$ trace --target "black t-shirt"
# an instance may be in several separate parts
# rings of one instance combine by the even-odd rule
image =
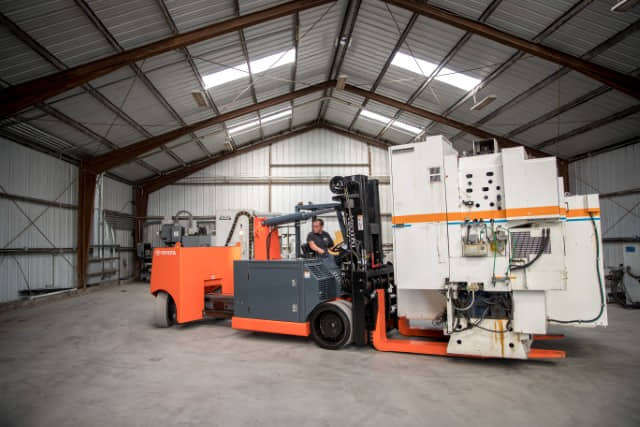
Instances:
[[[326,250],[334,245],[334,243],[330,235],[327,232],[323,231],[318,234],[310,232],[307,237],[307,243],[313,241],[320,249]]]

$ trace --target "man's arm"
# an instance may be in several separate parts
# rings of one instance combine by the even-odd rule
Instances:
[[[309,247],[315,252],[319,254],[324,254],[325,252],[324,250],[317,245],[314,241],[309,239],[308,242]]]

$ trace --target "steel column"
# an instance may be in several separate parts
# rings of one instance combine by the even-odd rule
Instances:
[[[91,236],[91,232],[95,193],[97,178],[97,174],[87,169],[81,164],[79,169],[78,188],[77,236],[77,259],[76,263],[77,279],[76,287],[80,289],[85,288],[87,281],[87,274]]]

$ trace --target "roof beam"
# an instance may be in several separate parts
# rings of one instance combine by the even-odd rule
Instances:
[[[347,129],[340,127],[334,125],[326,122],[322,122],[318,125],[322,128],[327,129],[335,133],[351,138],[355,139],[368,145],[386,150],[392,144],[388,142],[380,140],[374,137],[367,135],[361,133],[356,131]]]
[[[293,26],[293,41],[295,52],[295,57],[294,62],[292,67],[290,87],[291,92],[295,91],[296,82],[297,74],[297,70],[299,59],[299,50],[300,28],[300,17],[298,12],[294,13]],[[294,107],[295,107],[293,100],[291,102],[291,115],[289,121],[289,130],[292,131],[293,129],[294,117],[295,111]]]
[[[541,90],[558,80],[569,73],[571,70],[565,67],[556,71],[500,106],[473,124],[478,125],[485,124],[494,119],[498,116],[526,99]],[[640,29],[640,19],[592,49],[583,55],[582,57],[592,58],[605,51],[610,47],[634,33]],[[451,138],[454,140],[462,135],[460,134]]]
[[[413,13],[407,24],[398,39],[395,45],[384,64],[376,79],[370,89],[373,93],[376,91],[393,60],[396,54],[405,42],[418,17],[418,14]],[[351,131],[361,113],[368,103],[369,99],[365,98],[361,105],[358,109],[348,128]]]
[[[349,0],[346,6],[341,26],[328,75],[328,80],[337,79],[344,60],[345,56],[350,44],[355,24],[361,5],[361,0]],[[318,122],[323,121],[330,101],[322,100],[318,114]],[[330,93],[326,89],[323,95],[326,98]]]
[[[100,144],[111,149],[115,149],[119,148],[117,145],[89,128],[49,105],[44,103],[39,105],[40,109],[58,120],[97,141]],[[135,161],[142,167],[155,174],[159,174],[160,171],[140,158]],[[79,146],[76,148],[80,149],[83,147]]]
[[[266,138],[262,138],[256,142],[247,144],[233,151],[224,153],[213,157],[192,162],[186,166],[164,175],[150,179],[142,183],[141,187],[144,194],[149,194],[174,183],[198,171],[224,160],[262,148],[284,139],[305,133],[317,128],[317,124],[313,123],[291,131],[286,131],[280,134]]]
[[[86,162],[85,167],[97,174],[133,160],[138,156],[144,153],[159,147],[168,142],[193,132],[257,111],[261,109],[287,102],[298,97],[305,96],[320,90],[328,88],[335,85],[335,81],[329,81],[302,89],[283,95],[271,98],[267,100],[218,115],[211,118],[207,119],[160,134],[96,157]]]
[[[207,90],[201,74],[197,67],[193,58],[188,48],[184,47],[182,51],[193,73],[199,84],[201,91],[206,99],[209,106],[215,115],[221,114],[209,91]],[[179,34],[179,31],[171,14],[165,3],[165,0],[155,0],[162,13],[168,26],[171,30],[173,35]],[[194,135],[195,140],[203,152],[207,153],[208,157],[212,155],[201,140]],[[231,137],[225,124],[223,128],[231,147],[235,149],[235,142]]]
[[[324,122],[320,123],[315,121],[306,125],[266,138],[262,138],[257,141],[243,146],[232,152],[227,152],[211,158],[207,158],[195,161],[185,167],[177,169],[167,174],[149,179],[141,183],[140,187],[143,194],[149,194],[189,176],[198,171],[224,160],[253,151],[257,149],[263,148],[283,140],[306,133],[312,130],[320,128],[355,139],[368,145],[383,149],[387,149],[390,144],[375,139],[375,138],[341,128],[332,125]]]
[[[510,138],[514,136],[525,132],[530,129],[539,125],[570,110],[588,102],[593,99],[611,91],[612,89],[605,85],[603,85],[595,89],[586,93],[581,96],[546,113],[529,122],[522,124],[505,135],[505,137]],[[640,72],[640,69],[637,69],[632,72],[633,76]]]
[[[468,32],[463,35],[445,56],[434,70],[412,94],[407,101],[408,104],[413,104],[418,97],[420,97],[427,88],[441,71],[453,58],[466,43],[471,38],[472,34]],[[493,0],[484,10],[478,19],[480,23],[486,21],[489,17],[502,2],[502,0]],[[380,131],[376,137],[381,138],[384,133],[388,131],[395,121],[401,117],[402,110],[398,110],[393,117]],[[424,130],[417,136],[421,136],[426,132]]]
[[[76,4],[117,53],[125,51],[119,43],[85,0],[75,0]],[[140,80],[158,101],[181,126],[186,124],[151,81],[150,81],[137,64],[128,64],[135,76]],[[185,161],[167,147],[162,147],[163,151],[179,164],[185,165]],[[140,125],[138,125],[141,129],[145,137],[151,137],[150,133]],[[120,105],[121,112],[124,105]]]
[[[238,17],[233,18],[195,30],[173,36],[65,70],[8,88],[0,92],[0,117],[8,116],[89,81],[110,73],[126,65],[173,50],[181,48],[267,21],[279,18],[303,10],[312,8],[335,0],[295,0],[290,2]]]
[[[585,133],[635,114],[640,113],[640,104],[637,104],[617,112],[603,118],[596,120],[585,125],[569,131],[560,135],[553,137],[535,145],[536,148],[541,149],[561,142],[578,135]]]
[[[535,43],[502,31],[490,26],[455,14],[443,9],[413,0],[384,0],[387,2],[425,16],[476,34],[502,44],[574,70],[590,77],[619,91],[640,99],[640,80],[625,74],[596,64],[543,45]]]
[[[640,143],[640,136],[635,136],[630,138],[629,138],[609,144],[603,147],[570,157],[568,160],[569,164],[580,160],[598,155],[604,153],[612,151],[628,146]],[[602,197],[602,194],[599,196]]]
[[[531,154],[537,157],[550,156],[548,154],[536,149],[525,146],[525,145],[466,124],[414,106],[394,100],[394,99],[381,95],[347,84],[344,89],[359,96],[371,98],[370,99],[413,114],[420,116],[429,120],[438,122],[445,125],[482,138],[495,138],[501,147],[506,147],[523,146]]]
[[[245,61],[247,65],[250,92],[254,103],[258,103],[258,100],[255,88],[255,84],[253,72],[251,66],[251,62],[247,45],[245,37],[244,30],[240,29],[238,33],[240,40],[241,47]],[[258,117],[260,137],[264,139],[264,132],[262,126],[262,117],[259,111],[257,113]],[[234,0],[234,6],[235,12],[237,16],[241,16],[240,9],[240,0]]]
[[[486,87],[518,61],[525,56],[525,52],[517,51],[496,68],[488,75],[474,88],[469,91],[446,109],[442,114],[447,116],[460,107],[469,100],[481,90]],[[535,42],[541,42],[551,35],[567,22],[587,7],[594,0],[577,0],[579,1],[552,22],[531,40]],[[433,123],[428,126],[425,132],[428,132],[432,127]],[[589,59],[592,57],[587,57],[583,55],[583,59]],[[456,136],[451,139],[455,140]]]

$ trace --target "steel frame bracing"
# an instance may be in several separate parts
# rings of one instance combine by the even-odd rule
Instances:
[[[384,0],[384,1],[456,27],[521,51],[560,65],[581,73],[613,88],[636,98],[640,100],[640,80],[628,75],[605,67],[540,44],[504,32],[483,23],[460,16],[438,7],[414,0]]]
[[[412,94],[406,102],[408,104],[413,104],[417,98],[418,99],[444,67],[450,62],[471,37],[471,33],[467,32],[460,38],[449,52],[444,57],[433,71],[420,85]],[[478,19],[479,22],[485,22],[500,4],[503,0],[493,0],[483,12]],[[382,137],[402,114],[402,110],[398,110],[393,117],[380,131],[377,135],[378,138]],[[398,52],[397,51],[392,53],[394,54]],[[418,135],[421,136],[424,132]]]
[[[347,51],[350,45],[354,28],[361,5],[361,0],[349,0],[347,3],[340,30],[332,58],[332,62],[327,75],[327,80],[336,80],[339,74]],[[329,102],[323,99],[320,106],[317,120],[320,122],[324,120],[326,112],[328,108]],[[323,97],[329,96],[332,91],[325,89]]]
[[[16,113],[25,108],[36,104],[56,95],[114,71],[127,65],[172,50],[178,49],[250,26],[291,14],[297,11],[308,9],[334,1],[332,0],[296,0],[238,17],[233,18],[151,43],[84,64],[47,76],[17,85],[7,89],[0,93],[0,118]]]

